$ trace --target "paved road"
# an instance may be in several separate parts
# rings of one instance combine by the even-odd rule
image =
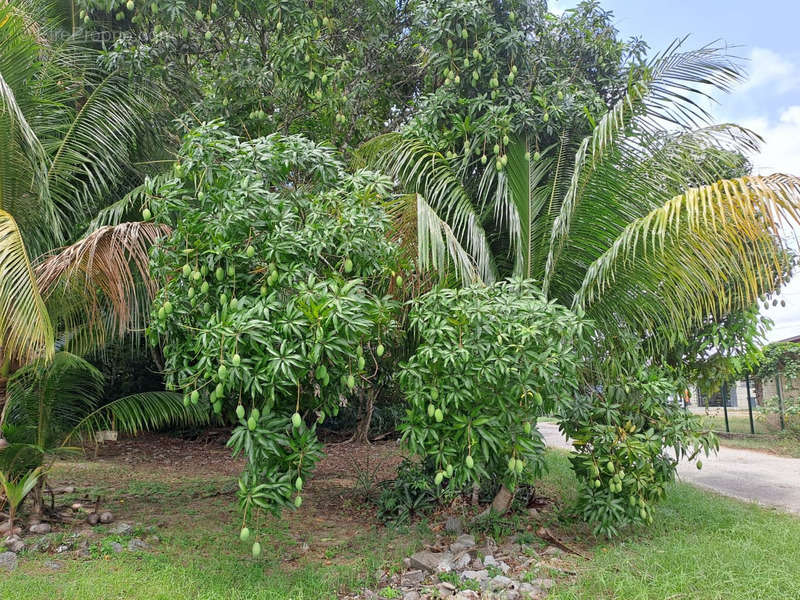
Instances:
[[[743,500],[780,508],[800,515],[800,459],[779,457],[759,452],[721,447],[718,455],[703,458],[703,469],[698,471],[694,463],[683,462],[678,469],[680,479],[725,495]],[[571,449],[571,445],[560,433],[556,424],[550,423],[540,423],[536,426],[543,435],[548,446],[566,449]]]

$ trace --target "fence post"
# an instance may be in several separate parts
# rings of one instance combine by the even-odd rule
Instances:
[[[725,422],[726,432],[730,434],[730,430],[728,414],[728,387],[727,382],[724,382],[722,386],[722,399],[724,411]]]
[[[776,376],[776,389],[778,397],[779,407],[779,413],[781,431],[785,429],[784,414],[783,392],[782,387],[782,373],[778,372]]]
[[[751,397],[751,390],[750,383],[749,374],[747,374],[745,379],[746,383],[747,399],[748,405],[749,421],[751,434],[755,434],[754,428],[753,409]]]

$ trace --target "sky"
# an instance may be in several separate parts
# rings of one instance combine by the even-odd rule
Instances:
[[[757,3],[742,0],[599,0],[602,7],[613,12],[615,24],[623,40],[637,35],[649,44],[651,53],[661,52],[674,40],[689,35],[685,48],[698,47],[715,42],[727,45],[731,55],[741,58],[748,78],[730,94],[719,98],[719,104],[710,108],[716,122],[735,122],[759,134],[764,140],[761,151],[750,158],[756,173],[765,174],[776,172],[800,175],[800,35],[797,30],[800,19],[800,0],[763,0]],[[761,311],[776,324],[766,337],[769,342],[800,334],[800,272],[781,293],[786,305]],[[553,12],[559,13],[576,5],[578,0],[550,0],[549,5]]]

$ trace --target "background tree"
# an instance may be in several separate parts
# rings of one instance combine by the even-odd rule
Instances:
[[[175,93],[174,113],[183,116],[190,125],[222,117],[234,133],[254,137],[280,131],[283,135],[301,133],[319,142],[326,141],[344,151],[406,119],[406,106],[417,88],[416,52],[409,40],[410,14],[408,3],[378,0],[310,3],[299,0],[218,2],[204,0],[192,5],[161,0],[134,4],[119,0],[80,0],[75,10],[80,9],[81,27],[89,31],[109,31],[116,37],[112,48],[104,55],[108,65],[132,70],[161,80]]]

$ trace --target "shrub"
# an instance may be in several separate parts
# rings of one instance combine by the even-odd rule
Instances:
[[[547,302],[531,281],[517,280],[485,286],[434,290],[417,300],[410,315],[410,324],[421,343],[399,373],[399,382],[406,395],[409,407],[402,429],[405,442],[413,452],[435,464],[435,484],[461,489],[466,483],[498,479],[512,490],[521,479],[539,474],[543,466],[544,442],[534,426],[537,416],[551,413],[560,399],[570,398],[578,390],[578,368],[587,349],[586,326],[581,317],[552,302]]]
[[[228,444],[247,458],[247,468],[240,480],[239,500],[247,520],[254,510],[300,506],[302,486],[322,453],[315,425],[337,412],[367,379],[383,351],[381,341],[393,330],[397,303],[386,295],[399,259],[395,245],[387,239],[388,220],[380,201],[390,182],[370,172],[347,173],[331,151],[299,137],[272,136],[246,141],[225,133],[218,123],[203,126],[187,136],[172,173],[149,183],[149,205],[156,219],[174,228],[151,252],[151,270],[161,286],[153,306],[150,341],[163,344],[167,384],[184,392],[186,404],[206,399],[217,414],[238,424]]]
[[[377,500],[378,516],[380,520],[397,525],[406,525],[416,515],[423,513],[435,504],[437,498],[432,481],[435,471],[432,464],[427,465],[423,462],[404,459],[398,468],[397,477],[393,480],[382,482],[381,492]]]
[[[620,527],[635,523],[651,523],[653,506],[664,494],[666,484],[674,479],[679,460],[687,456],[690,460],[718,449],[718,442],[711,432],[702,430],[699,418],[684,410],[676,399],[683,386],[668,372],[653,368],[641,368],[629,374],[620,375],[612,382],[591,387],[588,392],[559,407],[560,429],[573,441],[576,452],[570,459],[579,482],[579,506],[585,520],[594,525],[595,534],[617,535]],[[664,450],[673,449],[674,456]]]

